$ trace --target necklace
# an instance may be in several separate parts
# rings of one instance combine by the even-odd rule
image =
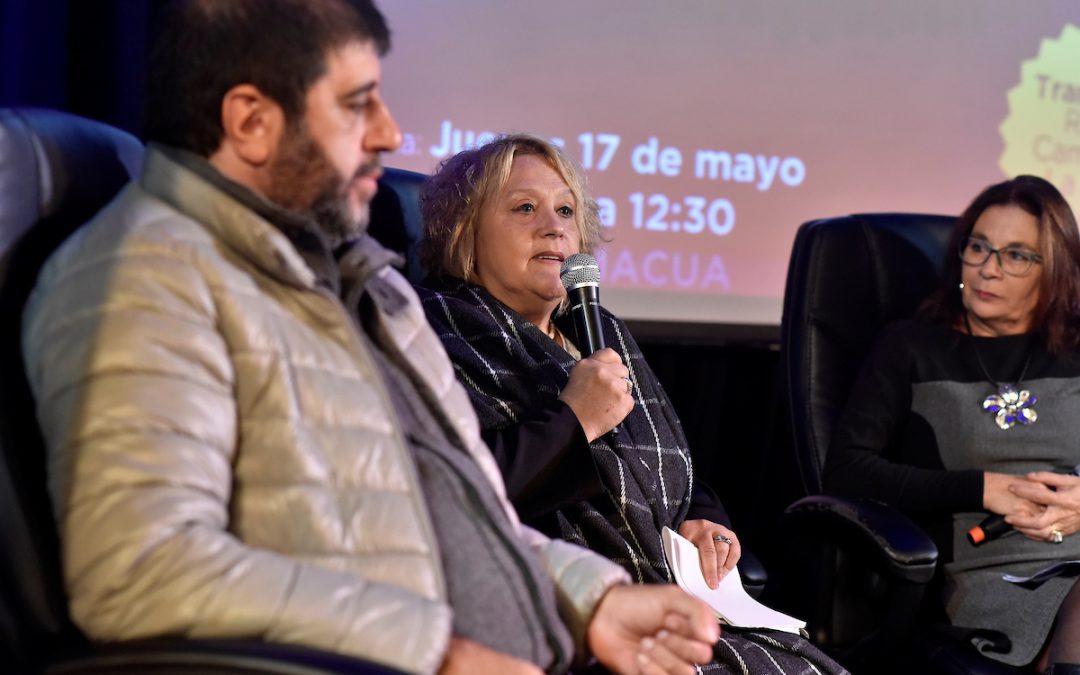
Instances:
[[[562,337],[560,332],[555,324],[553,320],[549,320],[549,324],[547,332],[548,337],[557,345],[561,347],[563,346]]]
[[[981,405],[983,409],[994,415],[994,420],[999,428],[1006,430],[1017,424],[1026,425],[1036,422],[1037,413],[1034,407],[1037,401],[1036,395],[1028,389],[1022,389],[1022,383],[1031,362],[1033,350],[1030,345],[1020,374],[1015,383],[999,383],[992,378],[980,354],[971,329],[969,318],[965,311],[964,320],[976,360],[983,375],[989,383],[997,389],[997,393],[986,396]]]

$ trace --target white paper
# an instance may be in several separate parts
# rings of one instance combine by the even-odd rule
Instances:
[[[690,594],[706,602],[723,623],[736,627],[774,629],[799,634],[806,624],[802,621],[767,607],[748,595],[743,586],[737,568],[728,573],[721,581],[716,589],[709,588],[702,573],[699,552],[694,544],[666,526],[662,533],[664,549],[677,584]]]
[[[1005,581],[1018,584],[1029,583],[1036,584],[1040,584],[1050,578],[1057,576],[1080,571],[1080,560],[1070,560],[1057,563],[1038,571],[1030,576],[1021,576],[1009,574],[1003,574],[1002,577]]]

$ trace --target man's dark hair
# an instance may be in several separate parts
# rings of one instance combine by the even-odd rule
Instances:
[[[225,94],[238,84],[251,84],[280,105],[289,124],[302,120],[305,93],[326,71],[326,53],[353,41],[372,43],[380,57],[389,50],[390,38],[385,19],[370,0],[188,0],[174,2],[161,12],[157,37],[149,62],[144,126],[146,139],[210,156],[222,141],[221,106]]]

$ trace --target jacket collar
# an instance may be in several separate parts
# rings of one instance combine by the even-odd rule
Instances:
[[[275,210],[280,214],[291,215],[254,193],[236,184],[227,189],[208,172],[217,172],[197,155],[151,143],[148,148],[140,183],[143,189],[199,223],[235,252],[282,282],[298,287],[313,288],[317,280],[315,274],[286,235],[250,205],[254,199],[263,202],[258,210],[268,215]],[[200,160],[205,164],[204,168],[194,170]],[[236,190],[243,190],[247,195],[240,194]]]
[[[383,268],[391,265],[400,267],[403,263],[401,256],[385,248],[367,233],[361,233],[357,239],[341,245],[335,253],[314,222],[296,213],[283,209],[256,193],[222,175],[202,157],[183,150],[150,144],[141,181],[144,189],[200,223],[239,254],[276,278],[292,285],[308,288],[320,284],[333,290],[336,295],[357,299],[364,292],[369,280]],[[396,311],[401,302],[396,300],[385,304],[384,311]]]

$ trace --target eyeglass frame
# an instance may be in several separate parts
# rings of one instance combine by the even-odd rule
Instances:
[[[962,264],[974,267],[983,267],[992,255],[996,255],[999,267],[1003,273],[1016,277],[1027,276],[1036,263],[1040,264],[1044,263],[1044,257],[1040,254],[1018,246],[1012,245],[1001,248],[994,248],[985,238],[969,235],[960,242],[958,254]],[[1007,270],[1001,255],[1002,251],[1006,252],[1011,251],[1023,254],[1022,258],[1027,261],[1027,266],[1024,271],[1019,273]],[[983,243],[988,250],[983,260],[977,263],[966,260],[964,256],[965,251],[973,240]]]

